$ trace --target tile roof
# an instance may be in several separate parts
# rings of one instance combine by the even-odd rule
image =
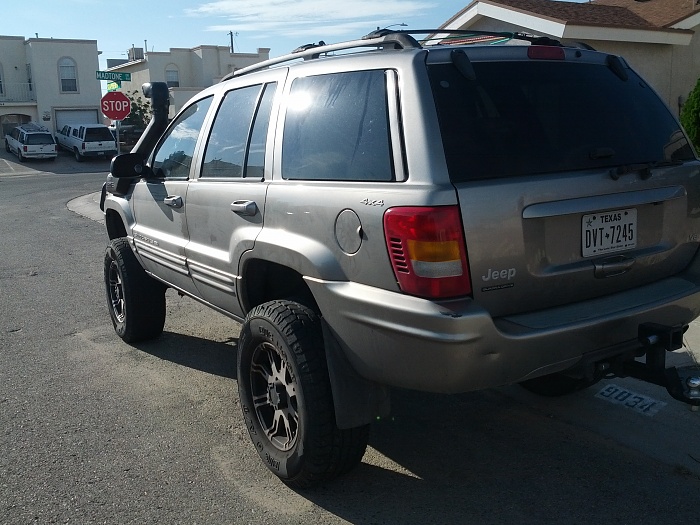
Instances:
[[[658,27],[667,27],[696,13],[700,12],[700,3],[696,0],[594,0],[593,5],[599,5],[624,7]]]
[[[661,28],[700,11],[700,5],[696,4],[697,0],[593,0],[589,2],[581,3],[566,1],[542,0],[478,0],[484,3],[493,4],[574,24],[587,25],[638,28]]]

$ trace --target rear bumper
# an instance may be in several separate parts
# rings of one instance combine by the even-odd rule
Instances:
[[[700,314],[700,277],[687,275],[667,279],[631,290],[566,306],[495,320],[471,299],[439,303],[354,283],[306,279],[329,325],[354,368],[363,377],[382,384],[431,392],[449,393],[464,392],[518,382],[533,377],[573,367],[586,354],[607,350],[610,354],[636,346],[639,324],[650,322],[673,326],[688,324]]]
[[[116,150],[110,150],[106,151],[81,151],[80,154],[85,157],[95,157],[112,158],[117,154]]]

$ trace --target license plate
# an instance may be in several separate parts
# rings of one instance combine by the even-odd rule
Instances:
[[[616,210],[586,215],[582,219],[582,251],[583,257],[590,257],[627,250],[636,247],[637,241],[637,211],[634,207],[630,209]]]

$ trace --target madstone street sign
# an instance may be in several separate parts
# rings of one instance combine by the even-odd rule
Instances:
[[[97,80],[118,81],[131,81],[131,73],[114,72],[100,71],[96,71],[96,76]]]
[[[117,91],[113,91],[105,94],[101,100],[101,110],[105,116],[113,120],[120,121],[125,119],[129,114],[131,110],[131,101],[124,93]]]

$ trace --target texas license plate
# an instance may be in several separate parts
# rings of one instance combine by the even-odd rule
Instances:
[[[616,210],[593,214],[584,215],[582,219],[582,252],[584,258],[622,251],[635,248],[637,243],[637,211],[634,207],[630,209]]]

